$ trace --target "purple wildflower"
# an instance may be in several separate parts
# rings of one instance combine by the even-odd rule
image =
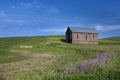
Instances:
[[[109,52],[103,52],[105,53],[98,54],[93,58],[90,60],[86,60],[78,63],[79,65],[80,66],[74,69],[75,68],[69,68],[64,71],[64,74],[70,73],[70,74],[74,72],[80,73],[78,72],[83,72],[83,73],[90,67],[102,66],[105,62],[106,58],[111,57],[117,56],[113,53]]]

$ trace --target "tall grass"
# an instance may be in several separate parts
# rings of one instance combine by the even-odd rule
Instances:
[[[4,76],[3,70],[1,70],[3,67],[1,67],[0,71],[1,76],[0,77],[1,80],[46,80],[101,80],[118,80],[120,79],[119,74],[120,76],[120,40],[119,42],[120,37],[114,38],[104,39],[100,39],[98,45],[81,45],[83,44],[77,45],[69,44],[64,42],[65,37],[63,36],[45,36],[41,37],[28,37],[8,38],[1,38],[0,41],[0,65],[7,63],[18,62],[20,63],[15,65],[11,64],[9,66],[5,67],[9,70],[5,72],[10,73],[10,75],[6,76]],[[100,66],[88,67],[86,71],[84,72],[75,72],[64,74],[64,71],[69,68],[69,69],[73,70],[79,67],[80,67],[79,62],[85,61],[89,61],[94,59],[96,55],[98,55],[102,53],[106,53],[107,52],[113,53],[118,56],[106,58],[104,61],[104,65]],[[23,55],[19,53],[14,53],[9,51],[11,50],[27,50],[37,52],[40,54],[41,53],[49,53],[49,54],[53,53],[57,55],[58,56],[46,57],[26,57]],[[20,45],[29,45],[34,47],[28,49],[26,48],[20,48]],[[27,71],[26,72],[26,67],[29,70]]]

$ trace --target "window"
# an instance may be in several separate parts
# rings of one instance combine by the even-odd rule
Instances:
[[[86,41],[87,39],[87,34],[86,36]]]
[[[78,33],[77,35],[77,40],[78,38]]]
[[[93,41],[94,39],[94,34],[93,36]]]

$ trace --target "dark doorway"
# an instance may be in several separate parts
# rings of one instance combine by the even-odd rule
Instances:
[[[67,43],[72,43],[72,35],[71,34],[67,34],[66,37]]]

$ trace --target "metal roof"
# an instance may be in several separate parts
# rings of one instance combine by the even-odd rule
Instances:
[[[90,28],[78,27],[73,27],[69,26],[68,28],[73,32],[83,32],[94,33],[98,33],[96,29],[97,28]]]

